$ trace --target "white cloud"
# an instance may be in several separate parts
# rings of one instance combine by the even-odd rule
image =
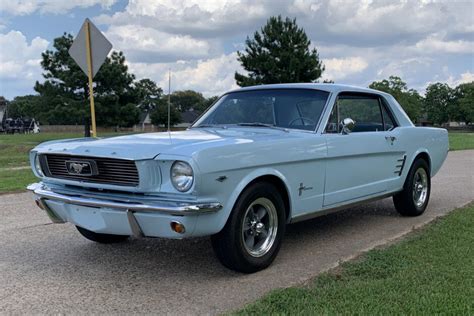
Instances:
[[[407,76],[411,77],[422,69],[431,67],[433,60],[432,58],[424,57],[417,57],[415,58],[399,59],[386,63],[382,68],[378,69],[377,74],[378,79],[387,78],[391,75],[394,75],[402,77],[406,77]]]
[[[186,59],[201,58],[209,56],[211,48],[207,41],[195,39],[187,35],[177,35],[165,33],[152,28],[135,25],[128,25],[124,26],[111,26],[107,32],[106,35],[116,48],[125,52],[127,57],[132,60],[151,61],[166,61],[180,59]]]
[[[324,59],[325,71],[323,74],[324,79],[338,80],[343,79],[353,74],[361,72],[366,69],[368,65],[367,61],[360,57],[349,57],[345,58],[338,58]]]
[[[436,35],[432,35],[416,43],[415,48],[421,52],[430,53],[453,53],[470,54],[474,54],[474,42],[470,41],[460,40],[453,41],[445,40]]]
[[[0,47],[9,48],[0,50],[0,80],[11,79],[19,79],[33,81],[39,79],[41,71],[40,62],[41,58],[41,54],[48,46],[48,41],[39,37],[34,38],[29,44],[26,38],[20,31],[11,31],[6,34],[0,34]]]
[[[397,74],[412,87],[422,90],[427,82],[446,78],[454,83],[474,72],[472,53],[474,49],[474,1],[404,0],[381,1],[363,0],[285,0],[131,0],[118,12],[112,12],[93,18],[95,23],[99,24],[116,49],[124,51],[131,70],[138,78],[149,77],[165,88],[167,87],[167,71],[170,67],[173,72],[173,89],[195,89],[209,95],[218,94],[235,86],[233,77],[235,70],[240,70],[240,66],[236,59],[235,50],[243,50],[245,38],[261,28],[269,17],[280,14],[284,17],[296,18],[299,26],[304,28],[327,68],[322,79],[332,79],[339,83],[362,85]],[[63,1],[51,0],[25,1],[1,0],[2,12],[19,15],[66,12],[75,15],[73,8],[100,5],[106,9],[117,0],[73,0]],[[27,58],[28,62],[19,62],[15,56],[5,60],[0,70],[4,75],[22,73],[38,62],[39,54]],[[24,41],[29,48],[38,45]],[[20,52],[18,60],[25,60]],[[3,24],[9,25],[0,21],[0,31]]]
[[[328,5],[329,18],[335,22],[332,26],[334,31],[340,33],[345,32],[354,33],[367,32],[371,34],[395,33],[416,33],[423,32],[432,28],[437,24],[435,17],[439,15],[439,10],[435,6],[429,5],[414,1],[398,1],[384,2],[362,1],[330,1]]]
[[[317,2],[312,0],[294,0],[293,5],[289,8],[291,13],[296,14],[300,13],[315,12],[319,10],[321,8],[322,4],[321,2]]]
[[[158,1],[138,0],[131,0],[128,4],[124,11],[115,13],[111,15],[102,14],[94,19],[100,24],[120,25],[139,24],[146,27],[154,28],[163,32],[179,34],[185,34],[201,38],[206,38],[239,33],[250,31],[254,25],[263,21],[269,17],[268,3],[249,0],[224,0],[220,1],[216,0],[205,1],[191,0],[162,0]]]
[[[242,71],[235,52],[227,55],[223,55],[210,59],[194,61],[179,61],[175,63],[157,63],[153,64],[141,63],[129,63],[130,70],[136,74],[138,78],[148,77],[153,80],[166,91],[168,86],[168,70],[171,69],[172,75],[172,91],[190,89],[202,92],[205,96],[219,95],[226,91],[237,87],[234,78],[235,71]]]
[[[445,80],[448,85],[454,88],[460,84],[472,82],[474,82],[474,73],[469,71],[464,73],[463,73],[457,78],[456,78],[452,75],[451,75]]]
[[[151,15],[153,16],[159,13],[162,9],[172,10],[179,14],[183,14],[188,8],[198,7],[202,10],[213,13],[219,11],[225,10],[225,9],[239,4],[243,1],[237,0],[206,0],[202,1],[198,0],[162,0],[158,1],[140,0],[130,0],[127,10],[132,14],[143,15]]]
[[[473,2],[413,1],[362,1],[296,0],[287,1],[221,0],[131,0],[124,10],[110,15],[102,15],[96,20],[100,23],[118,25],[137,24],[158,29],[164,32],[186,34],[201,38],[212,38],[219,36],[246,35],[261,27],[270,16],[279,14],[297,18],[299,25],[303,26],[310,35],[327,43],[344,42],[357,46],[405,42],[414,43],[439,30],[444,30],[448,33],[467,38],[474,28],[472,14],[474,7]]]
[[[213,60],[224,53],[228,56],[231,52],[242,48],[246,37],[262,27],[270,16],[279,14],[296,18],[299,26],[305,29],[314,46],[315,42],[326,68],[323,78],[348,83],[363,85],[394,74],[402,76],[410,84],[420,87],[435,76],[434,72],[443,71],[433,68],[437,61],[449,54],[473,51],[473,39],[474,21],[472,17],[474,2],[419,1],[359,1],[341,0],[337,1],[321,0],[260,1],[248,0],[131,0],[122,12],[97,17],[94,21],[100,24],[110,25],[110,29],[121,27],[144,28],[142,32],[121,32],[120,48],[132,62],[156,66],[156,62],[175,62],[183,59],[190,68],[198,64],[192,59]],[[175,44],[168,47],[163,43],[147,46],[147,34],[155,34],[152,38],[176,38]],[[465,65],[470,71],[473,67],[472,63]],[[185,80],[193,81],[191,75]]]
[[[474,73],[472,73],[468,71],[468,72],[463,73],[461,74],[460,83],[464,83],[473,82],[474,80]]]
[[[84,8],[99,5],[103,8],[109,8],[118,0],[69,0],[65,1],[51,0],[2,0],[1,5],[1,10],[6,13],[13,15],[28,15],[38,11],[41,13],[51,13],[58,14],[65,13],[76,7]]]

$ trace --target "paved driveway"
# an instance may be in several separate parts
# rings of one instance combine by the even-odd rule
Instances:
[[[403,218],[396,213],[390,199],[384,200],[305,222],[289,226],[283,246],[274,264],[267,270],[251,275],[244,275],[232,272],[222,267],[212,253],[208,238],[189,240],[135,239],[128,243],[116,245],[101,245],[87,241],[70,225],[50,225],[46,216],[34,204],[30,194],[0,195],[0,313],[129,313],[214,314],[237,308],[256,299],[274,288],[296,285],[366,250],[401,236],[441,215],[474,199],[474,151],[451,152],[439,175],[434,178],[431,200],[426,213],[418,218]]]

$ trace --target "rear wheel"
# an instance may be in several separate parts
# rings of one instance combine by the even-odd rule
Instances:
[[[396,194],[393,198],[394,204],[397,210],[401,215],[408,216],[419,216],[424,212],[428,204],[431,189],[430,172],[428,164],[424,159],[417,159],[413,164],[406,179],[403,191]]]
[[[90,240],[95,242],[107,244],[112,243],[117,243],[125,241],[130,237],[126,235],[119,235],[107,234],[97,233],[86,229],[79,226],[76,226],[77,230],[79,231],[81,235]]]
[[[239,198],[223,230],[211,237],[212,244],[215,252],[222,264],[229,268],[240,272],[251,273],[261,270],[269,266],[275,258],[280,248],[286,225],[285,210],[284,202],[278,191],[272,184],[261,182],[252,185],[245,190]]]

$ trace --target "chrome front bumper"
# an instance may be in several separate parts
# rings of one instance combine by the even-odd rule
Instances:
[[[62,205],[71,205],[79,207],[88,207],[119,211],[123,211],[128,223],[131,233],[138,237],[145,236],[144,230],[137,217],[142,217],[146,214],[155,214],[161,218],[165,216],[167,221],[172,217],[184,220],[183,216],[187,215],[189,216],[213,213],[218,211],[223,207],[219,202],[172,201],[155,199],[151,197],[131,200],[122,196],[113,197],[109,195],[94,194],[77,191],[59,190],[50,188],[42,183],[33,183],[26,188],[35,194],[37,205],[46,212],[53,223],[64,223],[67,217],[56,212],[53,207],[48,206],[48,203],[62,203]]]
[[[40,183],[35,183],[30,185],[26,188],[31,191],[37,196],[42,199],[60,201],[70,204],[94,207],[100,207],[145,212],[155,212],[172,215],[195,215],[212,212],[216,212],[222,208],[221,204],[217,202],[200,203],[186,202],[174,202],[154,200],[146,203],[134,203],[118,201],[107,199],[103,199],[95,197],[84,197],[79,194],[75,195],[64,194],[55,192],[44,185]]]

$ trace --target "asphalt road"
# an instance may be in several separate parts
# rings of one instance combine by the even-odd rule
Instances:
[[[389,242],[434,219],[474,200],[474,151],[461,151],[450,153],[440,173],[433,179],[431,200],[425,215],[415,218],[400,217],[395,211],[390,198],[323,217],[289,226],[283,246],[274,264],[266,270],[252,275],[245,275],[232,272],[221,266],[213,254],[208,238],[189,240],[136,239],[128,243],[112,245],[101,245],[90,242],[80,236],[73,226],[49,224],[47,217],[34,204],[30,194],[0,195],[0,313],[123,313],[215,314],[238,308],[260,297],[271,289],[301,284],[317,274],[376,246]]]

